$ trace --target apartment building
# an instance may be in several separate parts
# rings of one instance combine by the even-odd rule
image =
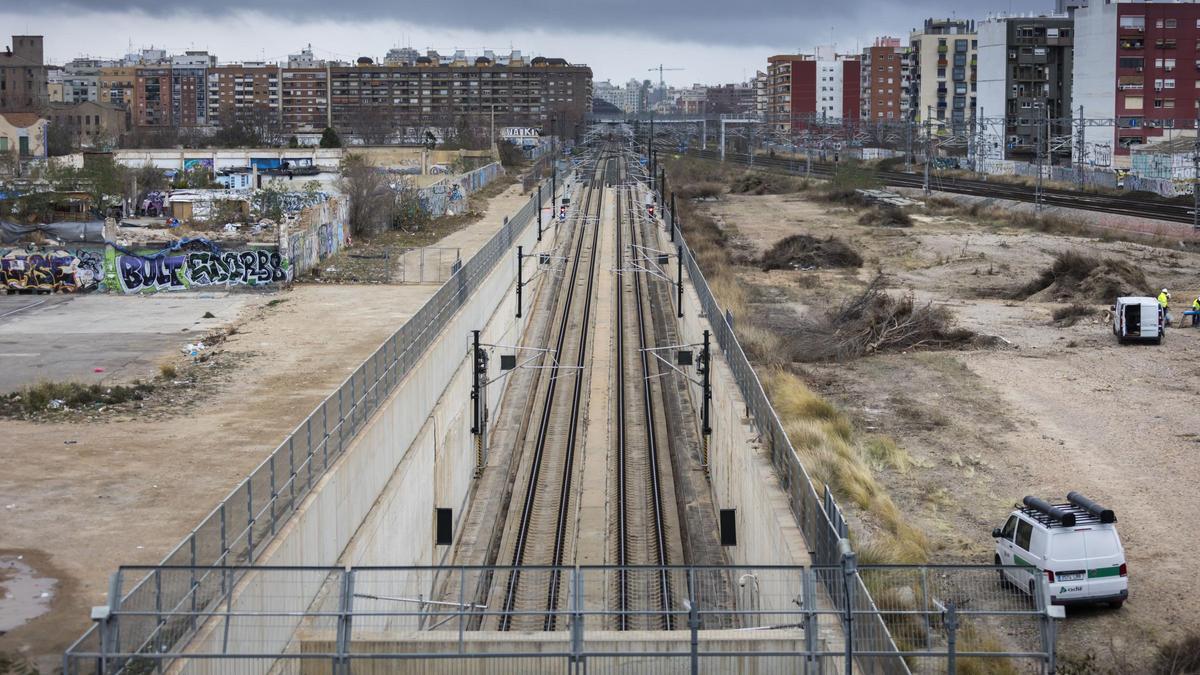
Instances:
[[[1130,164],[1130,148],[1193,133],[1195,121],[1200,112],[1200,5],[1191,3],[1157,2],[1093,2],[1075,11],[1073,102],[1076,110],[1082,106],[1084,116],[1093,119],[1113,118],[1114,124],[1085,126],[1085,150],[1098,147],[1111,148],[1114,166],[1127,169]]]
[[[0,53],[0,112],[41,111],[48,102],[47,73],[48,69],[44,62],[43,36],[14,35],[11,40],[12,44]]]
[[[134,98],[135,84],[137,73],[136,67],[123,65],[101,67],[99,74],[99,102],[120,105],[130,108]]]
[[[910,118],[917,122],[933,121],[937,127],[965,130],[975,111],[977,91],[977,38],[974,21],[954,19],[927,19],[922,29],[910,33],[910,69],[909,106]]]
[[[703,112],[714,114],[737,114],[741,115],[754,113],[756,106],[756,91],[753,83],[732,83],[709,87],[705,91],[705,106]]]
[[[876,39],[873,45],[863,49],[861,71],[861,94],[860,117],[865,122],[894,122],[908,119],[908,102],[906,94],[909,84],[909,70],[908,47],[899,38],[882,37]]]
[[[256,125],[273,125],[277,128],[282,126],[280,81],[282,69],[278,66],[261,63],[245,63],[237,65],[226,65],[208,69],[207,80],[208,123],[213,126],[227,126],[237,123]]]
[[[760,71],[756,71],[756,75],[754,80],[755,100],[755,107],[754,111],[757,116],[765,118],[769,107],[769,78],[766,72]]]
[[[767,117],[774,131],[788,133],[819,120],[840,120],[847,117],[858,118],[861,104],[861,63],[859,55],[838,54],[831,48],[819,48],[814,54],[778,55],[768,58],[767,97]]]
[[[537,57],[526,64],[503,66],[481,57],[473,61],[454,59],[444,66],[430,57],[422,57],[416,67],[392,67],[363,63],[355,67],[329,67],[330,118],[333,126],[341,132],[360,133],[367,127],[409,128],[427,126],[453,127],[465,120],[473,126],[487,126],[494,116],[496,126],[531,126],[541,128],[546,134],[575,135],[591,107],[591,69],[586,66],[573,65],[562,59]]]
[[[980,148],[989,158],[1034,161],[1039,155],[1039,146],[1043,156],[1062,161],[1070,161],[1070,150],[1067,146],[1055,151],[1049,140],[1058,137],[1070,137],[1073,132],[1071,83],[1072,77],[1074,22],[1068,16],[1037,16],[997,17],[980,23],[978,27],[978,83],[977,112],[988,132],[995,128],[1003,137],[991,142],[996,147]]]

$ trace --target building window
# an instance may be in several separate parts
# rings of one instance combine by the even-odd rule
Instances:
[[[1124,100],[1124,105],[1127,110],[1141,110],[1143,107],[1143,96],[1137,96],[1127,95]]]
[[[1120,16],[1119,27],[1125,29],[1144,30],[1145,26],[1145,16]]]

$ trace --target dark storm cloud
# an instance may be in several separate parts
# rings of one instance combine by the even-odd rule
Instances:
[[[245,0],[45,0],[26,10],[50,12],[89,10],[100,13],[138,11],[155,17],[178,18],[189,14],[213,17],[228,16],[249,10],[296,22],[323,20],[354,22],[389,20],[433,28],[485,31],[544,29],[594,34],[628,33],[723,45],[811,45],[846,36],[889,32],[897,36],[920,24],[924,17],[957,15],[979,19],[989,12],[1012,12],[1051,9],[1054,0],[1010,0],[967,3],[950,0],[689,0],[585,0],[514,2],[491,0],[453,0],[446,2],[379,0],[260,0],[252,3]]]

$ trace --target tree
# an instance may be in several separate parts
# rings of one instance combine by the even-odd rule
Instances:
[[[350,112],[348,120],[350,131],[365,145],[372,146],[385,145],[390,141],[395,129],[393,121],[388,108],[380,105],[360,105]]]
[[[342,147],[340,139],[336,131],[331,127],[327,127],[323,130],[319,145],[322,148],[338,148]]]
[[[509,168],[520,166],[525,163],[525,156],[522,150],[513,143],[507,140],[499,141],[498,150],[502,166]]]
[[[75,149],[75,139],[69,128],[64,124],[54,121],[48,125],[46,134],[47,152],[48,156],[61,156],[71,154]]]
[[[369,236],[380,233],[392,222],[395,205],[395,197],[389,182],[389,177],[368,162],[363,155],[351,153],[343,158],[340,168],[341,175],[337,182],[337,188],[348,198],[349,220],[351,231],[358,236]]]
[[[291,135],[288,140],[288,148],[299,148],[299,143],[298,139],[296,135]]]
[[[421,202],[419,190],[412,178],[407,176],[401,176],[398,180],[390,185],[393,195],[392,227],[412,232],[419,231],[430,222],[430,215]]]

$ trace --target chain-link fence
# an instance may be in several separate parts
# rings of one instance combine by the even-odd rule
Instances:
[[[422,672],[561,672],[583,667],[588,672],[722,673],[726,672],[837,673],[867,657],[893,658],[904,672],[1045,672],[1051,664],[1046,620],[1037,599],[1003,586],[996,567],[885,566],[856,569],[850,561],[836,567],[745,566],[725,567],[521,567],[526,582],[563,585],[565,600],[561,607],[505,613],[493,592],[516,567],[283,568],[123,568],[117,578],[150,578],[158,600],[145,607],[116,606],[90,641],[73,646],[65,662],[65,673],[161,672],[170,667],[179,672],[220,673],[396,671],[417,668]],[[654,586],[666,574],[674,590],[668,606],[616,600],[619,576],[633,589]],[[871,640],[860,641],[858,626],[886,621],[901,639],[899,653],[872,653]],[[197,575],[211,578],[212,601],[201,609],[184,602]],[[864,584],[885,602],[860,610],[852,598]],[[147,648],[129,635],[146,633],[159,637]],[[187,644],[169,638],[182,627],[195,637]],[[504,615],[525,630],[496,630]]]
[[[422,247],[403,250],[399,256],[399,264],[395,279],[396,283],[409,284],[444,283],[450,279],[462,265],[460,248],[450,247]]]
[[[444,327],[534,219],[537,206],[531,199],[465,264],[459,264],[451,277],[423,307],[385,342],[285,438],[283,442],[163,559],[162,566],[190,568],[190,575],[184,587],[186,592],[171,596],[161,591],[161,576],[146,576],[126,589],[114,589],[119,606],[138,611],[179,612],[181,606],[155,606],[169,596],[192,613],[209,610],[213,599],[221,596],[236,579],[224,578],[215,568],[254,564],[260,552],[382,403],[419,360]],[[121,633],[122,646],[134,651],[176,642],[195,626],[191,624],[164,625],[142,620],[128,622]],[[95,627],[81,641],[94,640]],[[178,577],[171,578],[173,584],[181,583]]]

